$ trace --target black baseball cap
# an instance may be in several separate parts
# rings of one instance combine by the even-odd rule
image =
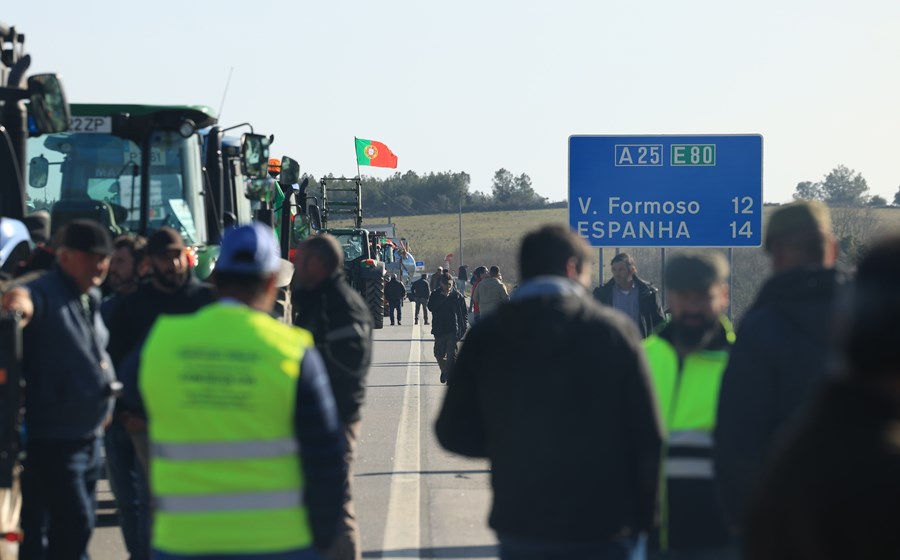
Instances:
[[[172,228],[164,226],[152,234],[147,241],[146,250],[147,254],[153,256],[160,256],[171,250],[184,250],[186,247],[180,234]]]
[[[111,254],[113,250],[112,240],[108,230],[94,221],[81,219],[77,219],[68,223],[65,227],[61,247],[84,252],[106,256]]]

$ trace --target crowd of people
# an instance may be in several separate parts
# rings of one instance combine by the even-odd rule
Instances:
[[[773,270],[736,331],[725,316],[729,298],[729,263],[716,251],[683,251],[670,258],[665,269],[668,308],[663,312],[657,289],[639,278],[635,261],[623,252],[612,260],[613,279],[588,295],[590,254],[584,241],[565,226],[547,226],[524,237],[520,253],[521,283],[508,301],[469,330],[458,356],[436,426],[437,438],[448,451],[490,459],[494,496],[490,519],[504,559],[823,559],[900,557],[900,536],[890,527],[900,512],[897,423],[900,418],[900,352],[897,348],[900,272],[900,237],[887,238],[869,249],[852,280],[836,267],[838,250],[828,207],[816,202],[799,202],[779,207],[769,218],[763,243]]]
[[[590,292],[591,255],[585,241],[565,226],[545,226],[524,236],[519,253],[519,285],[511,294],[497,265],[453,274],[442,268],[413,282],[409,292],[393,277],[385,288],[391,323],[401,327],[404,298],[415,303],[414,324],[430,325],[441,382],[448,387],[435,428],[439,442],[451,452],[490,459],[494,497],[490,518],[504,559],[652,559],[900,558],[900,541],[891,525],[900,512],[895,470],[900,452],[900,353],[892,342],[899,332],[900,237],[873,245],[852,278],[836,268],[838,251],[827,206],[802,201],[777,208],[768,219],[764,241],[773,271],[736,330],[727,318],[730,267],[718,251],[681,251],[665,266],[666,308],[656,287],[639,277],[635,259],[622,252],[611,261],[612,279]],[[51,239],[43,220],[30,225],[45,244],[19,267],[28,274],[4,286],[2,308],[19,314],[23,335],[26,392],[21,559],[83,558],[94,526],[96,485],[101,473],[101,444],[130,559],[361,559],[362,553],[351,484],[372,347],[373,320],[365,303],[344,278],[342,248],[331,235],[314,236],[299,244],[288,275],[272,230],[260,224],[229,229],[209,283],[194,277],[188,249],[177,231],[164,227],[148,237],[111,238],[104,226],[75,219]],[[276,297],[289,283],[292,288],[293,326],[272,317]]]

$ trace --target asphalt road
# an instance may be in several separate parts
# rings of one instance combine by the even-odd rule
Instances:
[[[375,331],[373,363],[369,374],[366,403],[362,410],[363,421],[353,479],[356,508],[361,531],[364,558],[426,558],[481,559],[498,557],[495,536],[486,525],[490,502],[489,469],[486,461],[472,460],[449,454],[438,445],[432,429],[446,388],[439,381],[439,371],[432,354],[433,339],[428,326],[413,324],[413,306],[407,302],[403,309],[406,319],[401,326],[389,326]],[[100,485],[98,527],[89,546],[93,560],[120,560],[127,557],[116,521],[113,499],[105,482]]]

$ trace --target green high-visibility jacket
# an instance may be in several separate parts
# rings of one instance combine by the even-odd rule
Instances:
[[[698,503],[715,494],[713,486],[713,435],[721,381],[735,336],[732,326],[725,317],[720,317],[724,338],[716,347],[697,350],[688,354],[680,360],[675,348],[667,338],[667,330],[663,329],[643,341],[661,418],[666,429],[665,450],[661,486],[661,518],[659,540],[661,550],[668,550],[670,540],[704,547],[706,537],[715,543],[725,528],[718,506],[714,504],[708,507]],[[691,513],[672,511],[671,492],[673,484],[681,484],[686,493],[697,490],[697,500],[689,503]],[[680,529],[671,535],[672,515],[681,516],[674,525]],[[698,514],[696,508],[709,511]]]
[[[304,549],[312,545],[312,535],[303,501],[304,483],[294,420],[300,365],[305,349],[314,347],[310,332],[282,324],[267,315],[241,305],[213,304],[192,315],[159,317],[142,350],[139,386],[148,413],[151,454],[150,481],[156,505],[153,529],[153,548],[174,554],[254,554]]]

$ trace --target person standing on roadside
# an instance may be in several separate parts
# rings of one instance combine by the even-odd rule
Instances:
[[[660,460],[661,431],[638,332],[625,317],[598,304],[586,290],[590,280],[590,251],[583,239],[565,226],[551,225],[529,233],[523,239],[519,253],[522,284],[507,303],[472,327],[458,357],[435,428],[438,439],[444,449],[470,457],[485,457],[490,460],[493,498],[489,524],[496,531],[503,560],[558,559],[633,560],[644,559],[646,534],[653,527]]]
[[[480,315],[480,305],[475,300],[474,293],[478,285],[487,275],[487,268],[483,266],[479,266],[474,271],[471,283],[472,287],[472,292],[471,290],[472,297],[470,297],[468,310],[473,316],[473,323],[479,319]]]
[[[666,431],[664,469],[660,499],[660,526],[650,540],[650,559],[729,560],[737,557],[738,549],[733,544],[722,513],[713,479],[713,434],[720,383],[735,336],[729,322],[723,314],[728,305],[728,263],[720,253],[695,251],[676,254],[667,263],[665,275],[672,318],[666,325],[643,342],[661,415]]]
[[[156,322],[141,349],[138,379],[139,397],[147,411],[151,447],[150,476],[154,500],[153,543],[155,560],[314,560],[331,545],[338,525],[345,479],[342,435],[326,372],[309,331],[284,324],[272,317],[282,265],[272,228],[259,223],[226,231],[213,276],[220,300],[191,315],[163,316]]]
[[[771,259],[773,274],[762,287],[754,303],[741,321],[738,338],[723,376],[716,427],[715,470],[720,493],[733,530],[739,534],[745,504],[754,486],[754,480],[770,449],[781,433],[803,410],[816,391],[835,370],[833,347],[834,318],[843,284],[843,275],[836,268],[838,244],[832,232],[830,212],[827,206],[817,201],[803,201],[781,206],[768,218],[764,246]]]
[[[415,302],[415,324],[418,324],[420,308],[424,317],[424,325],[429,325],[427,304],[430,294],[429,285],[426,279],[427,275],[423,272],[420,278],[411,285],[413,297]]]
[[[150,550],[149,535],[149,490],[146,480],[146,474],[125,426],[126,416],[125,408],[117,400],[112,422],[108,425],[104,434],[105,460],[110,486],[116,502],[120,528],[131,560],[148,559]],[[146,241],[143,237],[125,234],[114,239],[107,284],[114,293],[102,303],[101,312],[105,322],[109,324],[113,310],[127,294],[134,293],[138,288],[149,267],[145,257]]]
[[[352,470],[361,424],[360,408],[364,401],[367,376],[372,354],[372,316],[362,297],[350,287],[344,276],[342,247],[333,236],[325,234],[308,238],[297,247],[293,297],[294,324],[311,332],[318,350],[324,360],[337,408],[338,417],[344,437],[346,474],[342,514],[335,542],[326,555],[329,560],[357,560],[361,558],[362,550],[358,524],[352,499]]]
[[[900,300],[896,291],[900,281],[900,237],[894,235],[873,244],[859,263],[851,289],[844,292],[835,312],[837,336],[833,338],[841,358],[837,373],[822,381],[807,405],[769,453],[748,497],[746,522],[744,534],[745,557],[749,560],[876,560],[900,558],[900,535],[896,527],[900,514],[900,438],[900,347],[896,342],[900,337]]]
[[[453,280],[449,273],[444,273],[439,278],[439,289],[433,291],[430,295],[427,308],[432,312],[432,333],[435,337],[434,348],[434,354],[440,369],[440,383],[446,383],[456,360],[459,342],[465,334],[467,329],[467,317],[465,301],[461,294],[454,288]]]
[[[114,294],[123,295],[135,292],[138,288],[141,280],[149,271],[149,265],[146,260],[146,239],[140,236],[127,234],[117,237],[113,242],[114,250],[111,259],[107,285]]]
[[[602,303],[615,308],[629,316],[635,323],[645,339],[666,321],[660,301],[658,290],[651,284],[640,279],[637,275],[637,267],[634,259],[628,253],[618,253],[611,262],[612,279],[602,286],[596,288],[593,293],[594,297]]]
[[[25,396],[27,436],[22,484],[22,513],[24,540],[20,548],[22,560],[86,558],[88,544],[96,522],[96,486],[101,470],[100,436],[112,413],[114,393],[119,389],[112,363],[106,351],[107,330],[99,314],[101,285],[108,271],[112,242],[106,229],[90,220],[73,220],[62,230],[56,265],[48,273],[26,285],[12,288],[2,298],[2,309],[21,313],[23,328],[24,375],[28,386]],[[30,523],[42,523],[45,511],[47,515],[47,547],[44,551],[42,527]]]
[[[472,299],[473,303],[479,305],[479,318],[494,311],[503,303],[509,301],[509,296],[508,291],[505,285],[502,281],[502,276],[498,266],[495,265],[490,267],[489,276],[481,280],[473,293]]]
[[[115,366],[121,369],[126,358],[137,349],[160,315],[192,314],[216,299],[211,285],[197,281],[190,268],[185,245],[180,235],[172,228],[164,227],[152,234],[147,241],[145,249],[151,273],[150,281],[138,285],[136,290],[111,299],[106,321],[110,331],[109,352]],[[128,403],[118,401],[112,424],[108,427],[105,438],[110,484],[117,501],[123,538],[133,560],[141,560],[150,556],[150,507],[146,473],[147,453],[145,411],[133,408]]]
[[[442,266],[438,266],[436,271],[429,280],[430,290],[432,292],[440,287],[440,280],[441,276],[444,272],[444,268]]]
[[[406,290],[402,283],[397,280],[396,274],[392,274],[385,287],[385,296],[388,301],[391,325],[395,325],[395,310],[396,312],[396,325],[402,325],[402,309],[403,301],[406,296]]]

